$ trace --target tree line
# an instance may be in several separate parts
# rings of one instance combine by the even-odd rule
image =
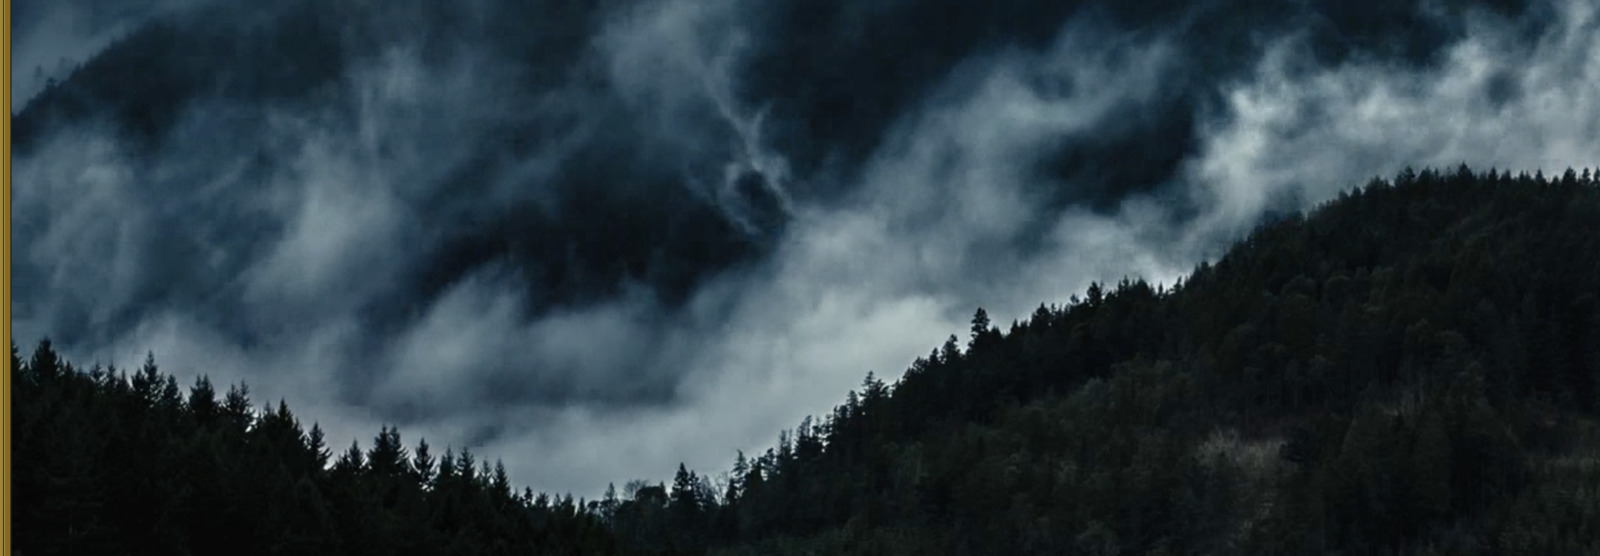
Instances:
[[[871,374],[829,414],[805,419],[761,454],[737,454],[729,471],[711,476],[679,466],[670,484],[633,481],[590,501],[517,491],[501,466],[470,452],[403,444],[398,430],[384,427],[365,450],[355,444],[334,457],[315,424],[307,432],[285,404],[257,409],[242,384],[219,394],[203,376],[185,391],[149,359],[138,371],[73,367],[43,341],[25,361],[13,346],[16,545],[22,554],[182,553],[469,554],[554,553],[591,554],[1286,554],[1319,553],[1462,554],[1575,554],[1600,552],[1600,323],[1600,187],[1593,172],[1569,170],[1556,178],[1461,168],[1448,172],[1429,169],[1371,181],[1310,211],[1266,222],[1219,259],[1171,286],[1132,280],[1090,286],[1084,294],[1003,326],[978,309],[966,340],[952,336],[889,383]]]

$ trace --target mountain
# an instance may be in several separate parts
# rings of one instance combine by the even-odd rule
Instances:
[[[1305,209],[1372,175],[1392,175],[1405,166],[1564,169],[1599,153],[1600,67],[1600,0],[1322,0],[1282,1],[946,0],[284,0],[266,3],[208,0],[18,0],[14,93],[12,325],[24,350],[46,335],[72,361],[138,364],[149,351],[186,386],[201,372],[313,413],[336,448],[390,424],[442,444],[504,454],[508,472],[538,489],[598,496],[614,477],[647,477],[673,461],[708,470],[733,449],[753,450],[804,415],[824,411],[872,369],[891,382],[908,360],[965,327],[975,305],[1006,321],[1124,275],[1169,284],[1202,260],[1212,260],[1266,217]]]
[[[1551,177],[1462,168],[1450,172],[1422,170],[1356,187],[1312,211],[1282,215],[1171,287],[1132,280],[1091,288],[1062,306],[1040,306],[1030,319],[1000,327],[978,309],[967,342],[952,337],[889,384],[871,375],[829,414],[804,421],[761,455],[737,458],[728,475],[679,468],[671,486],[635,481],[595,502],[515,491],[506,473],[469,452],[404,446],[398,430],[385,427],[366,451],[354,444],[333,461],[316,425],[308,433],[284,403],[257,410],[242,384],[220,397],[205,378],[185,392],[150,359],[137,372],[75,367],[42,342],[26,361],[12,349],[15,544],[20,554],[507,554],[511,553],[744,554],[1593,554],[1600,547],[1600,313],[1600,181],[1587,170]]]
[[[823,421],[803,425],[745,468],[759,471],[733,483],[725,533],[743,548],[728,553],[1041,553],[1273,553],[1593,553],[1597,547],[1596,384],[1600,377],[1600,332],[1595,303],[1600,287],[1600,190],[1592,175],[1474,175],[1464,167],[1453,173],[1410,172],[1357,189],[1304,216],[1291,215],[1261,227],[1214,264],[1204,264],[1170,290],[1134,280],[1092,289],[1065,307],[1045,307],[1002,333],[979,311],[965,350],[954,339],[915,364],[891,387],[871,379]]]

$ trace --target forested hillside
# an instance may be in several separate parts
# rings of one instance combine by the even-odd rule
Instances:
[[[314,424],[310,430],[282,403],[261,408],[241,385],[220,395],[204,377],[186,390],[149,360],[138,371],[73,367],[43,341],[27,359],[12,347],[15,543],[20,554],[1274,554],[1600,554],[1600,312],[1600,184],[1587,170],[1554,177],[1461,169],[1374,180],[1303,216],[1294,214],[1263,225],[1219,259],[1170,287],[1129,279],[1038,310],[1024,322],[994,323],[979,309],[966,341],[953,336],[890,383],[871,376],[828,415],[807,419],[763,454],[737,457],[731,472],[678,470],[671,484],[635,481],[595,502],[518,491],[504,472],[472,452],[407,445],[393,428],[334,457]]]

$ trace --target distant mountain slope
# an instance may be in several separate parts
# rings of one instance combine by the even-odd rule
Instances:
[[[410,451],[386,428],[367,451],[354,445],[333,463],[315,428],[308,434],[284,405],[256,412],[242,387],[221,398],[204,379],[186,395],[150,361],[134,375],[72,368],[43,343],[25,363],[13,347],[16,544],[22,554],[150,553],[497,554],[518,552],[664,554],[1288,554],[1321,553],[1585,554],[1600,551],[1600,313],[1600,181],[1587,171],[1554,177],[1471,173],[1465,167],[1453,172],[1410,172],[1354,190],[1316,210],[1267,223],[1221,258],[1170,289],[1129,280],[999,328],[979,310],[966,346],[953,337],[890,385],[871,376],[828,416],[804,422],[763,455],[739,458],[724,482],[680,467],[671,487],[634,481],[621,494],[587,502],[515,492],[506,476],[463,450],[436,460],[424,443]]]
[[[692,547],[733,543],[738,554],[858,553],[862,554],[1373,553],[1595,553],[1600,525],[1600,431],[1595,390],[1600,378],[1600,184],[1588,171],[1555,177],[1471,173],[1464,167],[1453,173],[1405,173],[1391,182],[1375,181],[1313,212],[1264,225],[1215,264],[1203,264],[1184,283],[1165,290],[1137,281],[1091,290],[1065,307],[1045,307],[1002,332],[979,311],[965,350],[952,338],[890,386],[871,378],[831,415],[804,423],[759,458],[738,461],[724,497],[684,512],[697,527],[678,539]],[[612,512],[625,545],[648,553],[659,541],[647,534],[658,515],[649,500],[632,500]]]

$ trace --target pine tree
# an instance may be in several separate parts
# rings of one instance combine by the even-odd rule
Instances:
[[[728,505],[735,505],[743,497],[745,481],[750,469],[748,461],[742,450],[738,450],[733,468],[729,478],[727,492],[725,496]]]
[[[27,367],[31,374],[37,377],[35,381],[41,382],[58,379],[62,369],[57,355],[49,338],[44,338],[38,344]]]
[[[952,334],[947,339],[940,352],[940,360],[945,363],[953,363],[959,361],[962,355],[959,346],[958,341],[956,336]]]
[[[493,468],[492,477],[490,484],[491,488],[491,492],[497,499],[504,503],[509,503],[512,498],[512,489],[506,469],[502,461],[497,459]]]
[[[455,467],[454,476],[461,480],[463,485],[476,490],[479,486],[479,477],[476,466],[476,461],[469,447],[464,447],[455,458]]]
[[[388,478],[399,477],[407,472],[407,463],[408,455],[402,443],[398,429],[384,425],[374,441],[372,448],[367,452],[366,459],[368,468],[373,475]]]
[[[188,408],[198,422],[205,424],[212,422],[220,413],[220,408],[216,399],[216,394],[211,382],[207,376],[202,375],[196,379],[195,385],[190,388],[190,395],[188,399]]]
[[[430,448],[425,439],[420,439],[418,445],[414,451],[411,464],[411,469],[415,483],[421,488],[431,488],[435,487],[436,467],[437,463],[430,452]]]
[[[238,431],[244,431],[251,425],[253,418],[248,385],[242,382],[236,385],[231,385],[225,397],[222,411],[228,422]]]
[[[356,440],[352,440],[350,447],[334,462],[333,473],[342,480],[348,481],[366,471],[366,464],[365,457]]]
[[[979,307],[976,311],[971,321],[970,338],[968,346],[969,351],[978,346],[989,333],[991,324],[988,316],[986,312],[983,308]]]
[[[314,423],[307,440],[307,447],[310,457],[309,461],[313,469],[320,471],[327,468],[329,459],[332,455],[325,443],[324,434],[320,428],[320,424]]]
[[[147,352],[147,356],[143,365],[133,378],[131,384],[133,392],[148,406],[156,406],[160,393],[160,389],[163,383],[153,357],[153,352]]]

